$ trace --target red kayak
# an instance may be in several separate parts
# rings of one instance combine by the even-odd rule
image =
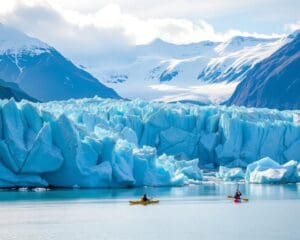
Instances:
[[[239,198],[234,198],[233,202],[234,200],[234,203],[241,203],[243,201]]]

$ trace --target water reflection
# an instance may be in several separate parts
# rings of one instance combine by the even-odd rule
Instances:
[[[215,199],[213,200],[223,199],[229,194],[233,194],[238,185],[235,184],[204,184],[200,185],[194,185],[182,187],[173,187],[153,188],[149,187],[141,188],[113,189],[76,189],[72,190],[68,189],[55,189],[53,190],[36,192],[32,191],[20,191],[4,190],[0,191],[0,201],[54,201],[57,200],[62,201],[99,200],[117,199],[122,200],[140,197],[143,193],[147,193],[150,197],[174,199],[192,199],[196,198],[201,199]],[[298,184],[274,185],[244,184],[240,184],[239,188],[243,195],[255,200],[298,199],[300,198],[300,190]]]

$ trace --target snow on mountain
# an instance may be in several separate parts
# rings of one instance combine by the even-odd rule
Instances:
[[[38,55],[44,52],[48,52],[49,51],[51,47],[45,43],[35,38],[30,37],[23,33],[12,28],[7,27],[0,23],[0,53],[1,55],[6,54],[19,55],[17,54],[24,53],[34,55]]]
[[[300,87],[300,32],[298,31],[288,37],[291,41],[258,64],[250,71],[247,74],[227,103],[230,104],[241,105],[253,107],[263,107],[283,109],[300,109],[300,97],[299,93]]]
[[[93,97],[97,95],[101,97],[116,98],[121,98],[114,90],[105,86],[90,74],[82,69],[77,67],[63,56],[55,49],[37,39],[30,37],[23,33],[4,25],[0,25],[0,77],[6,81],[17,83],[22,90],[31,96],[41,101],[58,100],[73,98]]]
[[[235,36],[229,40],[220,44],[219,45],[216,50],[218,50],[216,51],[223,54],[225,53],[229,53],[239,51],[244,49],[245,48],[254,47],[258,45],[259,44],[264,44],[272,42],[277,40],[279,39],[267,39],[251,37],[241,36]]]
[[[118,64],[102,64],[104,60],[99,64],[95,62],[83,62],[87,69],[100,78],[107,84],[118,91],[121,95],[130,99],[139,98],[147,100],[172,101],[184,100],[193,101],[199,101],[203,103],[220,103],[229,97],[233,92],[238,83],[243,79],[246,74],[254,65],[270,55],[281,46],[288,42],[288,39],[268,39],[237,36],[225,42],[217,42],[205,41],[191,44],[179,45],[168,43],[158,39],[147,45],[141,45],[133,47],[126,52],[126,58]],[[119,60],[123,56],[118,56]]]
[[[295,181],[297,170],[295,161],[288,162],[292,159],[300,162],[300,111],[280,111],[264,109],[251,109],[242,107],[204,106],[177,103],[169,104],[136,100],[132,101],[94,98],[42,103],[17,102],[4,100],[0,101],[2,131],[0,145],[0,187],[48,186],[69,187],[170,186],[178,186],[203,180],[201,168],[215,169],[220,166],[245,168],[248,164],[266,157],[272,158],[276,162],[262,161],[249,166],[246,176],[250,175],[250,181],[259,182],[283,182]],[[261,176],[255,179],[251,176],[257,173]]]

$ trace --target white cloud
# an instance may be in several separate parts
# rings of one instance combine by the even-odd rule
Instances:
[[[285,29],[288,31],[293,32],[300,29],[300,21],[297,21],[297,22],[285,25]]]
[[[90,0],[91,4],[99,8],[80,11],[80,8],[86,0],[73,5],[74,1],[40,0],[0,0],[1,11],[0,12],[0,21],[13,26],[33,36],[37,37],[62,51],[70,57],[79,57],[84,58],[87,54],[90,59],[92,54],[96,59],[99,53],[108,52],[112,55],[116,52],[120,51],[131,44],[142,44],[147,43],[156,38],[160,38],[166,41],[174,43],[184,43],[197,42],[203,40],[224,40],[236,35],[252,35],[260,37],[268,37],[271,35],[264,35],[256,33],[251,33],[232,29],[225,32],[216,32],[213,26],[202,19],[192,19],[188,17],[177,18],[168,16],[162,17],[153,17],[143,18],[138,14],[134,14],[133,7],[136,2],[131,0],[121,1],[117,1],[107,4],[107,1],[102,0],[98,1]],[[196,4],[199,1],[191,0],[187,0],[190,4],[194,4],[197,9],[201,7],[202,11],[214,7],[220,12],[220,6],[223,6],[227,12],[229,8],[220,3],[216,3],[220,1],[213,0],[209,3]],[[154,9],[152,15],[156,15],[158,0],[142,1],[145,7],[151,3]],[[181,0],[173,0],[173,6],[177,5],[176,10],[182,8],[185,1]],[[231,8],[235,8],[232,0],[227,0]],[[162,3],[162,9],[167,10],[166,4],[169,1]],[[122,10],[121,5],[129,11],[125,12]],[[188,5],[191,12],[194,8]],[[141,8],[139,3],[137,7]],[[185,12],[188,10],[181,10]]]
[[[4,2],[0,2],[1,4],[0,11],[0,15],[5,14],[11,11],[12,11],[13,7],[14,9],[15,3],[14,1],[4,1],[6,2],[2,1]]]

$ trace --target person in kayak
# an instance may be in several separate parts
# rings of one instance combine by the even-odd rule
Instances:
[[[150,201],[150,199],[146,196],[148,195],[144,194],[141,199],[143,202]]]
[[[238,190],[240,189],[237,189],[235,195],[234,194],[234,199],[241,199],[242,193]]]

